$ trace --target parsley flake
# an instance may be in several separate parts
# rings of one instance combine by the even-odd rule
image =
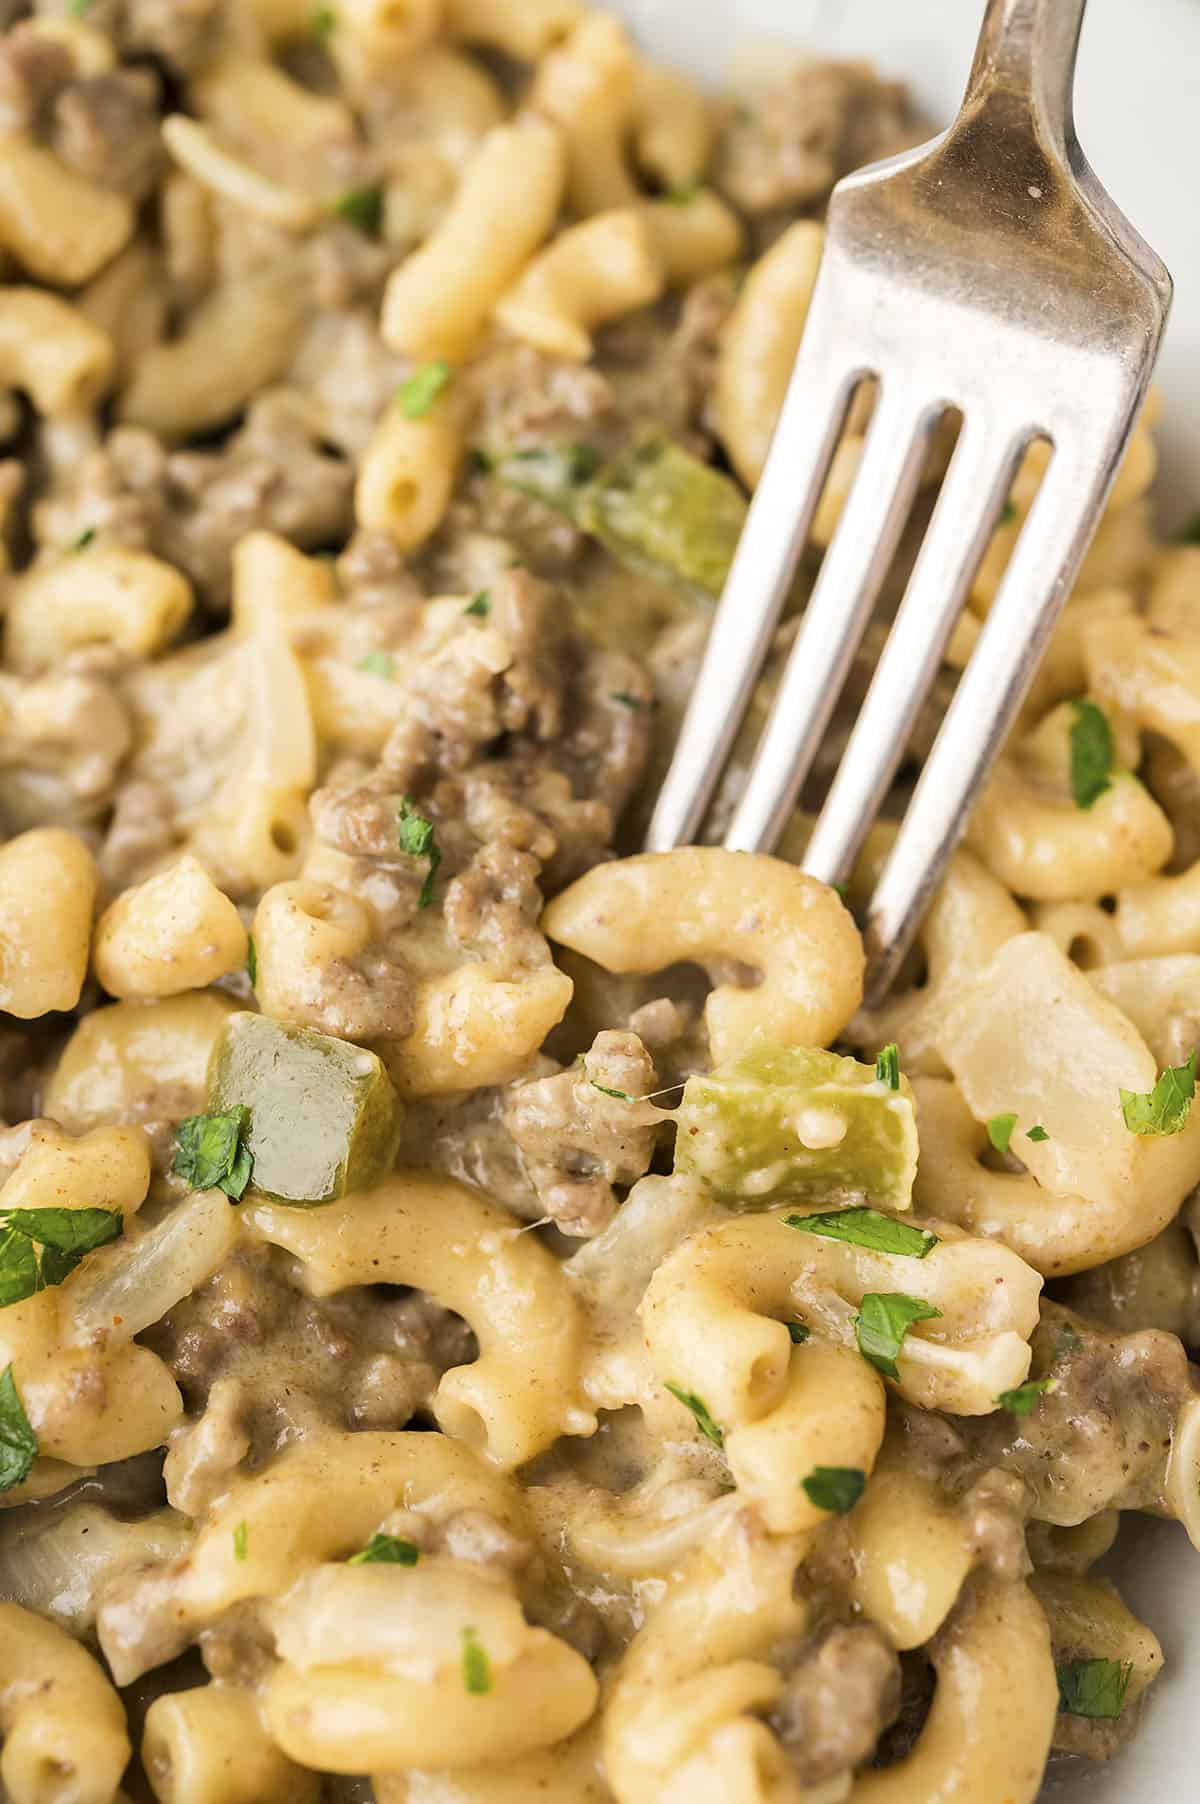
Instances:
[[[470,1695],[486,1695],[491,1689],[491,1668],[487,1652],[479,1642],[476,1629],[468,1625],[461,1631],[462,1655],[462,1669],[464,1688]]]
[[[1086,811],[1111,787],[1111,775],[1115,756],[1111,727],[1103,711],[1092,701],[1077,699],[1071,703],[1075,717],[1069,731],[1071,788],[1076,805]]]
[[[418,899],[418,909],[424,909],[432,903],[435,877],[442,860],[442,853],[436,842],[434,824],[418,813],[409,798],[402,798],[398,814],[398,836],[401,849],[411,855],[428,859],[428,868]]]
[[[240,1201],[250,1180],[254,1159],[243,1142],[249,1123],[249,1108],[240,1104],[223,1113],[193,1116],[182,1121],[176,1132],[177,1148],[172,1170],[196,1190],[219,1188],[233,1201]]]
[[[1014,1388],[1001,1392],[996,1399],[997,1406],[1019,1417],[1025,1417],[1031,1414],[1042,1396],[1058,1390],[1057,1381],[1051,1377],[1038,1380],[1032,1380]]]
[[[1027,1130],[1026,1138],[1033,1142],[1038,1143],[1049,1141],[1051,1137],[1046,1129],[1039,1123]]]
[[[1178,1133],[1184,1126],[1195,1094],[1196,1082],[1197,1050],[1193,1050],[1183,1065],[1166,1068],[1159,1077],[1152,1091],[1148,1093],[1136,1093],[1123,1089],[1119,1091],[1124,1122],[1129,1131],[1140,1136],[1169,1136]]]
[[[69,18],[80,19],[84,18],[90,9],[91,0],[66,0],[66,11]]]
[[[699,195],[701,191],[701,183],[697,180],[671,188],[664,193],[662,197],[665,202],[673,206],[684,207],[691,205]]]
[[[1004,505],[999,516],[998,524],[1003,525],[1011,524],[1017,515],[1016,504],[1009,499]]]
[[[875,1251],[924,1259],[939,1242],[939,1237],[924,1229],[919,1229],[867,1206],[859,1206],[845,1209],[801,1215],[783,1217],[784,1226],[853,1244]]]
[[[991,1146],[998,1152],[1003,1154],[1008,1151],[1017,1118],[1016,1113],[1000,1113],[990,1118],[985,1126]]]
[[[489,591],[483,590],[477,592],[471,601],[463,610],[465,615],[483,618],[488,616],[491,604]]]
[[[636,1100],[631,1094],[619,1089],[603,1085],[589,1077],[587,1081],[589,1085],[609,1097],[630,1103]]]
[[[651,700],[637,696],[625,691],[614,691],[609,693],[609,700],[635,711],[649,710],[654,705]]]
[[[248,1527],[246,1522],[243,1518],[235,1527],[232,1534],[234,1558],[239,1562],[243,1562],[247,1559],[248,1537]]]
[[[900,1087],[900,1075],[898,1049],[897,1043],[889,1043],[878,1053],[875,1064],[875,1078],[897,1092]]]
[[[315,8],[311,16],[310,25],[311,34],[319,41],[323,42],[329,39],[336,27],[337,21],[336,13],[332,7],[322,5]]]
[[[75,553],[80,553],[87,549],[95,540],[97,536],[97,529],[93,526],[89,526],[79,533],[77,537],[71,542],[71,550]]]
[[[401,1537],[378,1532],[373,1534],[368,1545],[350,1557],[347,1563],[351,1565],[361,1565],[375,1563],[387,1563],[410,1567],[418,1563],[419,1549],[416,1543]]]
[[[354,667],[358,670],[367,672],[388,680],[394,680],[395,667],[393,658],[387,653],[377,650],[373,650],[360,659]]]
[[[1060,1710],[1068,1714],[1094,1719],[1115,1720],[1121,1716],[1133,1670],[1132,1662],[1117,1662],[1104,1657],[1056,1666]]]
[[[332,210],[335,215],[368,236],[377,237],[382,229],[384,210],[384,192],[382,187],[373,185],[350,188],[338,196],[332,203]]]
[[[862,1299],[860,1312],[854,1319],[859,1350],[866,1359],[887,1377],[899,1378],[897,1359],[909,1327],[917,1321],[940,1318],[943,1312],[923,1300],[901,1293],[865,1293]]]
[[[667,1381],[664,1388],[691,1412],[702,1435],[719,1447],[724,1445],[724,1432],[712,1417],[705,1403],[694,1393],[689,1392],[676,1383]]]
[[[815,1507],[840,1516],[849,1513],[862,1495],[866,1486],[866,1475],[861,1469],[841,1467],[818,1466],[800,1482],[809,1500]]]
[[[62,1282],[79,1264],[86,1253],[119,1238],[123,1231],[123,1217],[121,1211],[98,1208],[38,1208],[10,1210],[0,1224],[0,1308],[24,1300],[40,1291]]]
[[[445,360],[440,359],[421,364],[400,387],[397,397],[402,411],[407,419],[418,419],[428,414],[439,396],[452,379],[451,367]]]
[[[0,1377],[0,1492],[7,1491],[25,1480],[39,1451],[38,1442],[26,1415],[15,1381],[11,1362]]]
[[[794,1345],[803,1345],[811,1338],[811,1330],[807,1324],[798,1322],[788,1322],[787,1326],[790,1339]]]
[[[252,935],[248,935],[247,954],[244,969],[252,989],[256,986],[257,978],[257,955],[255,942]]]

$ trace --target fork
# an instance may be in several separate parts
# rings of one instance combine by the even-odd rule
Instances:
[[[864,915],[868,1006],[878,1005],[893,979],[1025,694],[1094,531],[1145,394],[1170,305],[1171,276],[1106,193],[1079,148],[1071,113],[1075,59],[1086,0],[988,0],[962,109],[949,131],[929,144],[853,174],[838,184],[830,202],[825,250],[789,388],[646,840],[649,851],[689,843],[698,832],[760,674],[857,385],[872,376],[880,385],[857,476],[823,561],[724,844],[734,850],[771,851],[791,814],[836,705],[904,528],[935,426],[950,408],[963,416],[954,451],[875,673],[801,864],[828,884],[846,880],[887,792],[1025,451],[1036,438],[1050,441],[1051,458],[970,661],[963,672]]]

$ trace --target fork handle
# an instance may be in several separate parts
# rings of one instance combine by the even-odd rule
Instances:
[[[975,114],[995,103],[1023,102],[1031,111],[1038,136],[1063,151],[1074,139],[1072,96],[1079,37],[1087,0],[988,0],[964,101],[964,114]]]

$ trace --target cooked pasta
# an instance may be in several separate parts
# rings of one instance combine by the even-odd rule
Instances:
[[[1104,518],[1020,717],[891,995],[865,1010],[859,917],[896,832],[882,820],[842,894],[795,868],[812,816],[797,812],[774,857],[719,846],[752,746],[744,736],[700,844],[653,856],[636,849],[783,399],[823,250],[825,201],[840,174],[914,141],[907,101],[865,64],[806,61],[730,104],[646,56],[622,23],[585,0],[21,0],[0,10],[0,582],[0,1794],[23,1804],[877,1804],[1033,1804],[1053,1756],[1111,1756],[1149,1712],[1163,1649],[1097,1568],[1129,1510],[1170,1518],[1200,1547],[1200,1106],[1200,549],[1151,536],[1154,405],[1139,424]],[[1047,464],[1043,449],[1022,464],[908,752],[896,801],[934,736]],[[860,463],[875,391],[854,397],[795,589],[799,610]],[[818,780],[832,768],[884,631],[877,621],[833,720]],[[760,724],[795,630],[788,618],[751,711]],[[930,450],[926,492],[946,470],[946,434]]]

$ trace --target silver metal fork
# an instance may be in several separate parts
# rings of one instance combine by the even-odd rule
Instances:
[[[893,778],[1024,452],[1035,437],[1050,441],[1052,456],[986,623],[919,780],[865,917],[870,1005],[887,990],[1017,711],[1097,523],[1146,390],[1171,300],[1170,274],[1113,203],[1084,158],[1074,132],[1071,89],[1085,0],[989,0],[962,110],[941,139],[843,179],[831,199],[825,252],[794,373],[647,840],[650,851],[690,842],[698,832],[761,670],[857,383],[873,376],[880,386],[857,476],[819,573],[725,843],[730,849],[772,850],[792,810],[835,707],[908,516],[933,428],[949,408],[964,416],[951,461],[884,651],[802,862],[806,871],[832,884],[846,878]]]

